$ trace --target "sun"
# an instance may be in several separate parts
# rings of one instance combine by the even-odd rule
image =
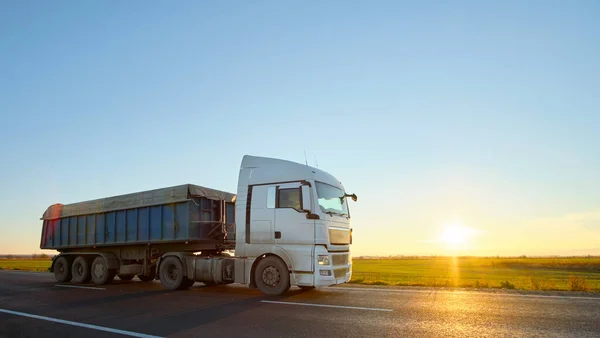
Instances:
[[[472,234],[472,230],[459,223],[453,223],[445,225],[440,236],[440,241],[448,246],[455,247],[467,244],[469,241]]]

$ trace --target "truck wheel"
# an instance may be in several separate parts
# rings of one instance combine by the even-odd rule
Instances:
[[[81,284],[89,282],[91,278],[90,268],[89,261],[83,256],[77,256],[73,262],[71,267],[72,275],[72,282],[77,284]]]
[[[57,258],[54,264],[53,270],[55,278],[59,283],[63,283],[68,282],[72,279],[71,267],[66,257],[62,256]]]
[[[161,262],[159,272],[160,280],[164,287],[170,290],[175,290],[180,289],[186,285],[184,280],[188,279],[184,275],[184,270],[182,262],[176,257],[171,256],[167,257]]]
[[[120,280],[124,281],[128,281],[132,280],[135,275],[130,274],[128,275],[117,275],[117,278],[118,276]]]
[[[95,284],[101,285],[111,283],[115,275],[115,272],[108,269],[108,265],[104,258],[98,255],[94,260],[91,266],[91,270],[92,280]]]
[[[254,275],[256,284],[259,290],[264,294],[270,296],[278,296],[284,294],[290,287],[290,277],[288,268],[281,259],[271,256],[269,256],[262,259],[257,265]]]

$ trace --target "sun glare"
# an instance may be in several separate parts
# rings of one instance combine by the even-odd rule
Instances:
[[[440,240],[447,245],[453,247],[460,246],[468,243],[473,231],[459,223],[455,223],[446,225],[442,231]]]

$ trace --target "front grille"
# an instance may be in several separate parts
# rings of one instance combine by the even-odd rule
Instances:
[[[335,266],[341,265],[345,265],[349,264],[349,255],[347,254],[332,254],[332,264]]]
[[[348,268],[337,268],[339,269],[334,269],[334,276],[336,279],[345,277],[348,272]]]
[[[336,245],[346,245],[350,243],[350,233],[349,229],[339,229],[329,228],[328,233],[329,231],[329,239],[331,244]]]

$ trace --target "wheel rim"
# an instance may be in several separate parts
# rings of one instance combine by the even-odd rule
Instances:
[[[94,269],[94,276],[97,278],[101,278],[104,276],[105,272],[104,266],[101,264],[95,264]]]
[[[168,266],[166,270],[166,276],[169,280],[174,281],[179,277],[179,269],[173,264],[172,264]]]
[[[58,270],[60,274],[64,274],[65,272],[65,268],[64,264],[61,263],[63,262],[59,263],[58,264]]]
[[[278,269],[273,266],[269,266],[263,270],[262,275],[262,279],[264,283],[265,284],[272,287],[275,287],[278,283],[280,279],[280,275]]]
[[[81,276],[82,274],[83,276],[83,266],[81,264],[77,264],[76,267],[77,274]]]

